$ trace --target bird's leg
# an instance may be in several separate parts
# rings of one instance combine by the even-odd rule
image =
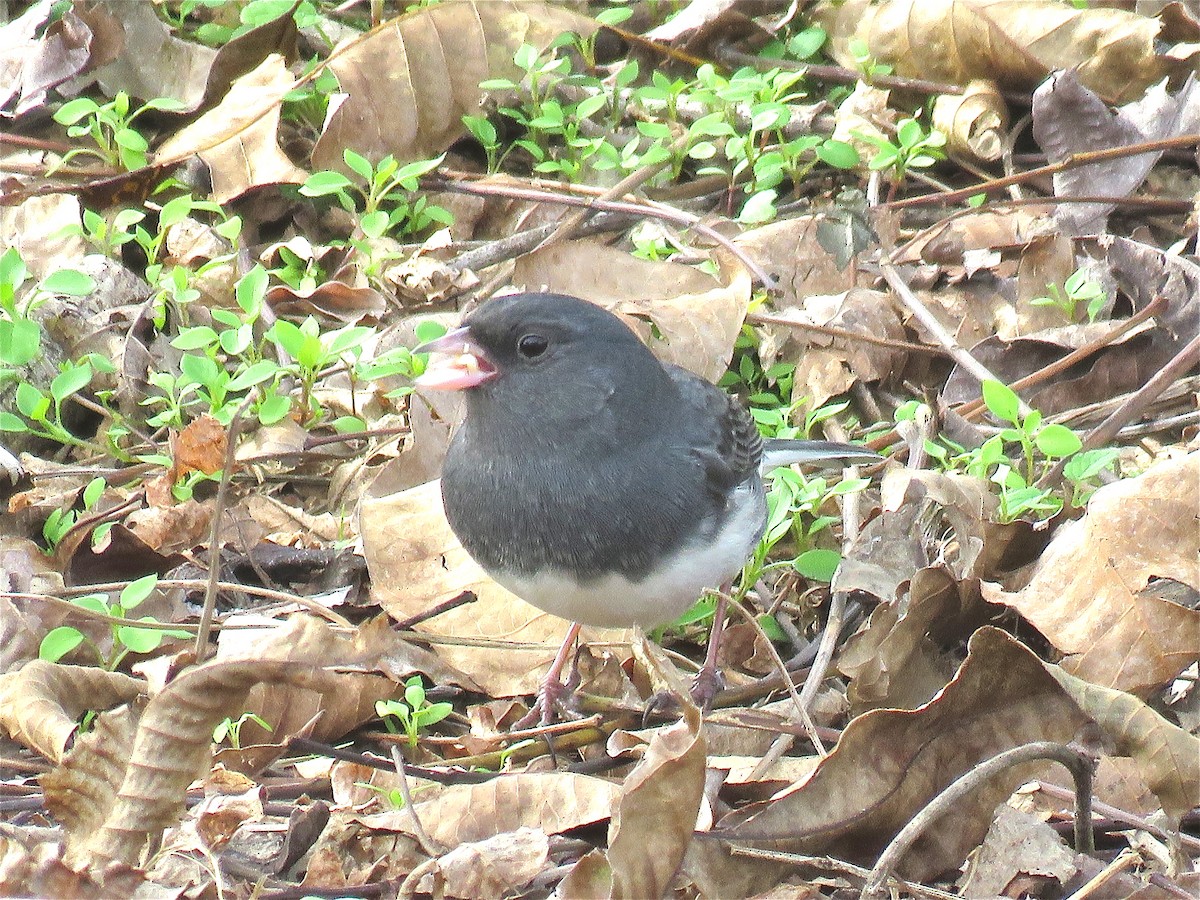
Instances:
[[[556,714],[569,690],[561,681],[561,673],[571,649],[582,627],[579,623],[572,623],[539,689],[536,701],[530,711],[513,725],[514,731],[530,727],[536,722],[544,726],[553,723]]]
[[[705,713],[709,710],[715,697],[725,686],[717,666],[717,655],[724,628],[732,581],[722,585],[717,595],[717,600],[704,663],[694,680],[690,691],[693,699]]]

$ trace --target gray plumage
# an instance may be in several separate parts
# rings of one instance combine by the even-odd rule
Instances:
[[[678,367],[662,365],[619,318],[586,301],[555,294],[518,294],[486,303],[466,319],[468,334],[499,372],[496,377],[465,390],[467,417],[451,442],[441,479],[447,519],[466,550],[491,575],[535,604],[589,624],[655,624],[678,616],[679,598],[664,598],[661,612],[639,598],[630,609],[589,612],[594,598],[564,607],[552,599],[555,578],[586,585],[616,575],[615,584],[658,584],[659,569],[668,564],[684,571],[693,557],[703,567],[711,545],[716,553],[711,588],[734,576],[761,536],[767,517],[759,467],[794,460],[868,462],[880,457],[864,449],[830,442],[765,441],[744,406],[711,384]],[[691,583],[681,586],[681,595],[696,590]]]

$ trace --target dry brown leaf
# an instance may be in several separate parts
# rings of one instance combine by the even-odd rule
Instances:
[[[781,309],[799,305],[807,296],[840,294],[853,286],[855,274],[850,267],[838,268],[835,258],[817,242],[817,229],[823,217],[812,215],[786,218],[749,230],[735,238],[735,243],[777,280],[779,295],[774,305]],[[778,329],[784,338],[790,333],[785,329]],[[773,326],[763,326],[762,331],[770,331]]]
[[[471,590],[476,599],[418,625],[419,630],[446,637],[543,644],[541,648],[455,646],[451,643],[437,645],[437,654],[458,670],[468,673],[491,697],[535,693],[570,623],[534,608],[494,583],[463,550],[445,520],[438,481],[379,497],[364,493],[357,515],[372,586],[372,596],[392,617],[402,620],[419,614],[437,604]],[[585,640],[628,641],[629,630],[584,628]],[[386,481],[382,472],[378,484]]]
[[[908,243],[897,259],[897,263],[913,263],[921,261],[947,266],[962,263],[964,253],[973,250],[1009,250],[1024,247],[1032,240],[1054,229],[1049,207],[1024,207],[1010,210],[978,209],[961,216],[949,218],[922,232],[921,237]]]
[[[1193,75],[1176,95],[1168,94],[1165,82],[1158,84],[1134,102],[1111,112],[1106,102],[1082,85],[1075,71],[1058,72],[1033,94],[1033,134],[1052,164],[1085,152],[1144,143],[1200,132],[1200,84]],[[1071,168],[1054,175],[1054,194],[1060,197],[1125,197],[1139,187],[1161,156],[1162,151],[1138,154]],[[1068,235],[1103,234],[1114,203],[1067,204],[1060,205],[1054,216]]]
[[[21,15],[6,22],[0,30],[0,45],[4,50],[4,61],[0,69],[0,108],[5,109],[5,117],[16,118],[44,104],[48,90],[81,73],[92,60],[94,34],[86,18],[72,8],[59,12],[49,0],[32,3]],[[11,112],[6,109],[15,97],[16,102]]]
[[[946,569],[930,567],[919,570],[912,577],[906,602],[881,604],[873,611],[867,624],[848,641],[837,657],[836,665],[851,681],[846,691],[853,715],[879,707],[910,709],[928,701],[952,676],[955,666],[952,654],[966,637],[986,619],[985,605],[981,603],[978,588],[973,582],[957,582]]]
[[[844,393],[859,381],[878,381],[893,376],[903,365],[906,356],[902,351],[856,340],[830,337],[809,329],[796,329],[791,331],[779,354],[781,358],[796,361],[794,380],[797,393],[807,397],[812,409],[824,405],[831,397]],[[805,299],[800,308],[783,310],[780,317],[819,326],[826,326],[879,338],[903,341],[906,336],[897,311],[885,293],[866,289],[853,289],[837,296],[810,296]]]
[[[622,788],[622,796],[610,825],[608,859],[612,872],[612,898],[664,897],[690,845],[704,788],[705,750],[699,711],[685,705],[683,720],[662,730],[652,738],[644,757],[629,775]]]
[[[76,734],[80,718],[90,709],[102,711],[130,701],[146,690],[145,681],[115,672],[106,672],[95,667],[57,664],[34,659],[18,671],[0,675],[0,721],[11,738],[36,751],[51,761],[58,762]]]
[[[1016,609],[1039,630],[1064,657],[1063,669],[1090,682],[1145,696],[1177,675],[1200,655],[1200,613],[1156,595],[1150,584],[1155,578],[1168,578],[1200,590],[1200,531],[1197,527],[1197,511],[1200,507],[1200,452],[1182,458],[1158,463],[1141,476],[1102,487],[1091,498],[1085,518],[1062,526],[1038,561],[1030,584],[1013,594],[986,583],[983,587],[984,598]]]
[[[847,68],[857,65],[848,45],[855,39],[866,41],[872,57],[893,67],[897,75],[964,85],[974,78],[990,78],[1006,88],[1031,89],[1041,82],[1051,69],[1077,69],[1081,80],[1098,93],[1118,101],[1137,97],[1151,84],[1170,74],[1187,74],[1196,48],[1188,44],[1160,52],[1159,44],[1160,20],[1113,8],[1080,9],[1052,0],[890,0],[882,3],[858,0],[843,3],[825,0],[812,12],[814,24],[822,25],[830,33],[830,54]]]
[[[390,154],[403,163],[438,155],[464,133],[461,115],[477,113],[482,94],[478,84],[492,78],[518,79],[522,74],[511,60],[520,44],[530,44],[541,50],[566,30],[589,36],[597,27],[594,21],[557,6],[535,0],[531,2],[453,0],[417,10],[386,22],[332,51],[328,68],[337,76],[344,98],[340,105],[332,101],[325,129],[312,153],[315,168],[344,170],[343,149],[350,148],[374,160]]]
[[[644,754],[621,788],[621,798],[610,823],[606,867],[598,867],[595,860],[583,862],[568,874],[559,889],[563,896],[600,896],[611,900],[665,896],[690,844],[704,790],[705,750],[700,714],[662,651],[652,646],[642,636],[637,645],[639,659],[646,659],[668,681],[682,704],[683,718],[673,725],[655,731]]]
[[[390,629],[387,617],[379,617],[357,628],[350,636],[338,634],[327,623],[308,615],[296,615],[282,626],[263,631],[223,631],[218,657],[220,661],[266,659],[316,665],[336,663],[351,667],[361,660],[371,660],[371,669],[384,671],[387,677],[366,673],[328,673],[317,689],[289,682],[263,682],[252,687],[246,697],[242,711],[254,712],[272,727],[268,732],[252,720],[243,724],[240,735],[243,746],[254,744],[286,745],[287,738],[302,731],[319,741],[332,742],[375,716],[375,701],[394,698],[403,691],[397,685],[418,671],[437,684],[455,685],[472,691],[478,688],[470,679],[443,663],[433,653],[412,645]],[[249,772],[271,763],[278,754],[278,750],[246,760]],[[315,726],[305,728],[314,719]]]
[[[49,194],[42,196],[34,196],[15,206],[0,208],[0,242],[19,251],[24,262],[34,276],[42,278],[63,267],[77,266],[90,251],[82,236],[71,232],[71,227],[80,223],[81,205],[78,198],[69,194]]]
[[[658,358],[683,367],[713,382],[725,371],[748,306],[752,284],[749,274],[739,263],[722,261],[722,282],[696,269],[679,263],[641,260],[596,241],[560,242],[517,259],[512,281],[531,291],[544,290],[578,296],[619,314],[650,318],[666,340],[648,342]]]
[[[133,721],[124,726],[131,734],[98,736],[95,749],[82,739],[53,777],[60,780],[62,801],[79,827],[67,829],[67,859],[73,864],[103,866],[112,863],[136,864],[147,842],[177,821],[187,785],[205,769],[211,750],[212,729],[225,717],[236,717],[244,710],[246,694],[254,685],[269,681],[284,681],[322,694],[336,688],[336,676],[320,667],[328,658],[317,664],[259,657],[246,660],[210,662],[187,671],[168,683],[146,706],[132,737]],[[306,635],[317,629],[311,626],[293,633],[300,647],[312,646]],[[370,664],[370,660],[358,659],[359,664]]]
[[[56,604],[49,604],[32,598],[28,599],[0,596],[0,677],[8,675],[38,656],[41,641],[45,634],[65,621],[67,612]],[[0,592],[61,595],[63,578],[34,542],[28,539],[0,535]]]
[[[931,122],[935,127],[946,135],[948,148],[986,162],[996,161],[1001,157],[1009,122],[1007,106],[1001,93],[993,82],[978,79],[970,82],[961,95],[946,94],[935,98]]]
[[[1130,757],[1137,763],[1141,777],[1158,798],[1165,812],[1177,823],[1182,815],[1192,809],[1200,792],[1200,739],[1168,721],[1150,707],[1127,693],[1099,686],[1074,677],[1056,666],[1047,665],[1047,669],[1084,712],[1098,724],[1115,747],[1115,755]]]
[[[432,800],[414,803],[412,811],[398,810],[366,816],[355,818],[368,831],[391,831],[412,835],[412,813],[416,814],[430,839],[440,845],[452,848],[464,843],[476,842],[523,827],[537,829],[547,834],[556,834],[609,819],[620,794],[620,785],[604,779],[578,774],[554,772],[546,773],[504,775],[479,784],[453,785],[445,788]]]
[[[226,429],[212,416],[205,414],[193,420],[178,434],[173,443],[173,473],[176,479],[194,471],[199,471],[210,476],[224,468],[227,442]]]
[[[203,101],[210,72],[218,55],[217,51],[202,44],[185,41],[175,37],[167,23],[158,17],[152,4],[123,3],[107,0],[96,5],[104,10],[119,30],[122,49],[112,62],[96,71],[96,78],[110,96],[121,90],[136,98],[170,97],[180,101],[189,111],[198,108]]]
[[[861,861],[872,859],[901,827],[936,794],[976,764],[1008,748],[1034,740],[1071,741],[1088,720],[1029,650],[998,629],[982,628],[971,639],[967,658],[953,679],[932,701],[913,711],[873,710],[849,722],[838,744],[807,781],[768,802],[749,805],[718,822],[721,835],[736,840],[781,840],[788,848]],[[899,866],[905,876],[920,881],[960,865],[969,850],[983,839],[995,809],[1035,768],[1021,767],[989,783],[932,826]]]
[[[1009,885],[1018,879],[1035,876],[1039,883],[1048,878],[1061,887],[1078,871],[1073,862],[1075,853],[1065,845],[1064,839],[1047,824],[1034,816],[1003,803],[978,853],[972,858],[960,892],[967,898],[986,898],[1010,896]]]
[[[296,83],[280,55],[270,55],[255,70],[238,79],[218,105],[169,139],[154,153],[153,162],[158,165],[169,165],[196,154],[206,163],[212,180],[212,198],[219,203],[227,203],[253,188],[264,184],[303,183],[307,174],[291,162],[278,145],[280,102]]]
[[[463,898],[504,897],[519,894],[546,866],[550,847],[548,836],[540,829],[524,827],[476,842],[463,843],[437,859],[438,874],[429,873],[417,885],[419,892],[434,894],[435,877],[441,877],[439,887],[448,897]]]
[[[111,896],[132,897],[146,884],[145,873],[127,866],[111,867],[103,872],[83,872],[72,869],[61,859],[61,843],[47,834],[58,829],[15,828],[0,824],[0,895],[12,897],[48,897],[76,900],[105,900]]]

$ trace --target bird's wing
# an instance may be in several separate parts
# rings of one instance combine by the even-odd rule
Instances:
[[[677,425],[690,453],[703,463],[710,490],[722,497],[726,497],[730,489],[754,477],[758,472],[763,450],[763,441],[755,422],[742,402],[687,370],[674,366],[666,366],[682,401]]]

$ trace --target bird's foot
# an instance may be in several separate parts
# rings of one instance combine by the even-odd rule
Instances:
[[[714,699],[725,687],[724,679],[720,672],[714,667],[710,668],[706,664],[697,674],[690,689],[690,693],[693,700],[702,711],[706,713],[710,710]]]
[[[574,691],[578,684],[577,672],[573,672],[570,681],[565,685],[556,678],[544,680],[540,687],[535,702],[528,712],[513,724],[512,730],[522,730],[539,726],[544,727],[554,724],[561,717],[565,719],[576,719],[581,717],[571,705]]]
[[[693,701],[705,714],[710,710],[714,699],[725,687],[725,681],[719,671],[702,668],[695,678],[689,692]],[[662,714],[669,715],[678,709],[679,703],[676,695],[661,689],[649,698],[643,712],[643,727],[648,727],[654,717]]]

